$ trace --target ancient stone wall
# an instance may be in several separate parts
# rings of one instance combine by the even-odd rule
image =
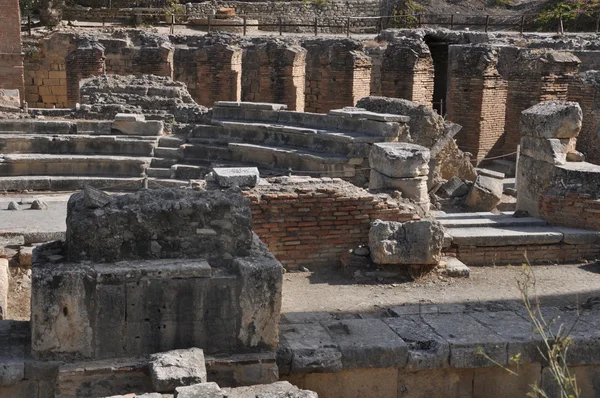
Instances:
[[[302,42],[302,46],[307,49],[306,64],[306,85],[305,92],[306,96],[305,109],[308,112],[326,113],[330,110],[355,105],[358,100],[369,95],[371,82],[371,59],[364,53],[362,44],[356,40],[348,39],[319,39],[307,39]]]
[[[506,103],[504,149],[504,153],[510,153],[515,152],[520,140],[519,127],[520,116],[522,111],[542,101],[555,100],[566,100],[569,81],[572,75],[577,72],[580,62],[578,58],[569,53],[552,51],[520,49],[507,47],[500,50],[499,69],[508,81],[508,91]]]
[[[447,98],[447,119],[462,126],[461,130],[456,137],[457,143],[462,150],[472,153],[477,162],[488,156],[502,155],[505,124],[505,115],[507,91],[507,83],[500,75],[497,69],[498,52],[489,46],[470,46],[458,45],[449,47],[449,80]]]
[[[89,40],[79,40],[73,47],[66,58],[67,104],[70,107],[75,107],[80,100],[80,81],[90,77],[103,74],[105,71],[104,47],[97,42]],[[58,101],[57,97],[54,101]],[[52,102],[52,97],[49,101]]]
[[[217,7],[229,7],[234,8],[237,14],[255,18],[262,24],[273,24],[273,26],[260,27],[261,30],[278,31],[280,18],[283,24],[298,24],[309,25],[301,27],[293,26],[283,28],[283,32],[312,32],[315,17],[319,18],[319,25],[333,25],[340,26],[340,28],[320,28],[320,31],[344,33],[347,22],[347,16],[364,17],[373,17],[381,15],[381,2],[374,0],[369,0],[361,2],[353,2],[349,5],[346,1],[334,0],[321,5],[311,3],[278,1],[279,2],[241,2],[237,1],[221,2],[217,5],[211,2],[196,3],[186,5],[186,13],[193,15],[210,15]],[[368,26],[372,27],[376,26],[376,21],[367,19],[361,20],[352,20],[353,26],[360,27]]]
[[[371,221],[377,219],[392,221],[406,221],[419,218],[415,207],[389,198],[374,195],[338,178],[278,177],[270,180],[271,185],[259,186],[244,193],[250,198],[252,211],[254,230],[280,262],[289,269],[297,269],[303,266],[311,269],[338,266],[341,253],[367,243]]]
[[[564,194],[544,194],[540,195],[539,202],[540,217],[543,218],[553,225],[566,226],[572,226],[585,229],[600,230],[600,198],[594,198],[591,194],[573,192]]]
[[[574,76],[570,82],[568,96],[570,101],[578,102],[583,112],[582,128],[577,141],[577,149],[585,155],[585,160],[591,163],[600,164],[600,71],[587,71]]]
[[[272,102],[286,104],[289,110],[304,111],[305,72],[306,68],[306,55],[307,51],[296,43],[270,39],[254,39],[251,44],[245,48],[242,65],[242,100],[253,102]]]
[[[25,98],[24,94],[23,81],[24,77],[23,70],[23,57],[21,47],[21,24],[19,1],[15,0],[2,0],[0,3],[1,14],[0,12],[0,89],[18,89],[20,93],[21,101]]]
[[[407,39],[389,43],[383,55],[383,59],[381,65],[381,95],[389,97],[400,98],[406,99],[421,104],[431,106],[433,101],[434,81],[434,67],[430,52],[424,41]]]

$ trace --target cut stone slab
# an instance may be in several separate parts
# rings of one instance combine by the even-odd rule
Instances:
[[[112,125],[111,128],[119,131],[127,135],[150,136],[158,136],[163,135],[164,131],[164,125],[163,121],[152,120],[146,121],[119,120],[115,120]]]
[[[342,355],[328,332],[321,324],[315,323],[309,323],[305,324],[294,324],[280,325],[280,342],[278,352],[278,365],[282,374],[290,373],[334,373],[342,370]]]
[[[94,188],[86,184],[83,191],[84,197],[84,203],[85,207],[91,209],[104,207],[108,204],[113,200],[112,196],[100,190]]]
[[[205,382],[187,386],[181,387],[177,387],[175,390],[174,398],[227,398],[228,396],[226,392],[219,387],[217,383],[213,382]]]
[[[342,362],[344,369],[403,367],[407,364],[408,350],[406,343],[396,334],[390,328],[387,324],[378,319],[349,319],[324,323],[323,326],[327,329],[333,340],[337,345],[342,354]]]
[[[115,121],[136,121],[140,122],[145,121],[145,115],[141,114],[133,114],[119,113],[115,115]]]
[[[443,197],[452,198],[465,196],[469,192],[469,188],[467,184],[461,179],[455,176],[442,185],[438,190],[438,194]]]
[[[198,348],[190,348],[170,351],[151,355],[150,372],[153,387],[155,391],[165,393],[174,392],[177,387],[186,386],[199,383],[205,383],[207,377],[204,354],[203,350]]]
[[[467,368],[488,367],[494,364],[485,357],[477,353],[478,347],[481,347],[487,356],[501,365],[506,365],[508,360],[507,353],[507,341],[496,333],[475,320],[474,318],[467,314],[426,314],[421,316],[424,321],[434,329],[435,333],[448,342],[450,346],[450,366],[457,368]]]
[[[301,390],[297,387],[286,381],[279,381],[274,383],[233,388],[224,388],[227,394],[227,398],[318,398],[317,393],[307,390]]]
[[[488,169],[482,168],[477,168],[475,169],[478,175],[499,179],[501,180],[505,178],[505,174],[504,173]]]
[[[15,384],[20,381],[24,378],[25,369],[25,365],[23,361],[14,360],[16,361],[7,360],[3,359],[0,364],[0,386],[9,386]]]
[[[21,105],[19,89],[0,89],[0,106],[3,106],[19,108]]]
[[[465,204],[469,207],[479,210],[488,211],[495,208],[500,202],[502,198],[503,188],[502,180],[490,177],[479,175],[466,197]]]
[[[408,357],[407,368],[413,370],[435,369],[439,368],[448,367],[450,350],[448,342],[435,333],[433,329],[422,320],[420,316],[415,314],[393,318],[386,318],[382,320],[408,345]]]
[[[446,257],[441,260],[446,263],[446,268],[441,270],[444,275],[451,277],[455,277],[468,278],[470,275],[470,270],[466,264],[465,264],[457,258],[453,257]]]
[[[369,244],[371,259],[377,264],[437,264],[441,256],[441,250],[444,237],[443,227],[436,220],[428,220],[412,221],[404,223],[375,220],[371,226],[369,234]]]
[[[570,138],[577,137],[581,129],[583,116],[582,111],[578,103],[574,102],[558,101],[546,101],[535,105],[521,112],[520,125],[520,131],[522,136],[529,136],[543,138]]]
[[[527,226],[546,226],[548,222],[540,218],[530,217],[515,218],[507,215],[491,215],[489,216],[479,216],[471,218],[462,217],[454,219],[450,218],[438,218],[438,221],[446,228],[454,228],[495,227]]]
[[[583,229],[565,227],[555,226],[551,227],[558,232],[563,234],[563,238],[562,242],[568,244],[592,244],[596,243],[600,241],[600,231],[587,230]]]
[[[393,178],[403,178],[423,176],[427,176],[429,172],[430,151],[425,147],[413,144],[392,142],[376,143],[372,145],[369,157],[370,167],[380,173]]]
[[[258,168],[254,167],[242,167],[238,168],[214,168],[213,170],[214,176],[218,184],[222,187],[238,187],[242,186],[253,187],[259,183],[260,179],[260,174]]]
[[[512,227],[504,227],[494,228],[490,227],[472,228],[451,228],[446,231],[451,235],[453,245],[458,246],[484,246],[488,247],[505,246],[557,244],[563,240],[563,234],[551,227],[531,227],[516,226]]]

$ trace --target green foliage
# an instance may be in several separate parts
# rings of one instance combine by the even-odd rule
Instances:
[[[600,0],[562,0],[547,6],[541,11],[535,21],[537,29],[545,31],[557,29],[556,28],[561,17],[564,23],[568,23],[575,30],[588,30],[594,27],[597,14],[600,12]]]
[[[23,16],[32,15],[38,10],[40,5],[39,0],[20,0],[20,5],[21,13]]]
[[[412,28],[418,26],[418,17],[414,15],[425,10],[425,8],[414,0],[406,0],[393,8],[393,17],[390,22],[390,27],[407,28]]]
[[[172,15],[181,14],[185,13],[185,6],[181,4],[180,4],[179,0],[165,0],[165,4],[163,7],[163,11],[164,11],[166,15]]]

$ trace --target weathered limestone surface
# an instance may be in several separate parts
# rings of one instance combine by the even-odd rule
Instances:
[[[255,167],[246,167],[242,168],[213,168],[213,173],[216,180],[219,185],[224,188],[233,187],[254,187],[259,183],[260,179],[259,170]]]
[[[405,178],[423,176],[429,175],[429,166],[430,154],[427,148],[415,144],[395,143],[376,143],[371,147],[371,151],[369,157],[369,161],[371,168],[389,177],[396,178]]]
[[[200,383],[205,383],[207,375],[203,350],[196,348],[190,348],[188,349],[174,350],[151,355],[150,372],[154,389],[156,392],[167,393],[175,391],[177,387]]]
[[[521,114],[520,128],[522,136],[529,136],[543,138],[550,138],[567,139],[577,137],[582,125],[582,111],[580,105],[574,102],[554,101],[542,102],[523,111]]]
[[[369,244],[371,259],[377,264],[435,264],[439,261],[444,233],[443,228],[437,221],[427,220],[415,221],[403,223],[375,220],[372,224],[369,234]]]
[[[466,197],[465,204],[470,207],[482,211],[489,211],[496,207],[500,202],[502,198],[503,188],[503,180],[482,175],[479,175]]]

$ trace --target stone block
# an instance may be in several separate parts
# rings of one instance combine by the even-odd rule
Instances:
[[[317,323],[307,323],[303,324],[288,324],[280,326],[280,344],[277,357],[278,365],[282,374],[293,373],[293,374],[304,373],[333,373],[341,371],[343,367],[342,362],[342,355],[330,335],[324,327]]]
[[[317,398],[317,393],[310,391],[302,390],[286,381],[279,381],[269,384],[247,386],[232,388],[225,388],[227,398],[247,398],[251,397],[266,398]]]
[[[542,372],[540,363],[526,363],[518,366],[511,366],[507,368],[516,373],[516,376],[499,367],[489,367],[474,370],[473,379],[473,397],[497,398],[514,397],[525,397],[532,392],[532,385],[540,385]]]
[[[567,155],[574,146],[570,139],[542,138],[527,136],[521,137],[520,154],[528,156],[534,159],[552,164],[561,165],[567,163]]]
[[[377,264],[437,264],[441,257],[441,251],[444,235],[443,228],[436,220],[428,220],[412,221],[404,223],[376,220],[372,223],[369,235],[369,244],[371,259]]]
[[[149,136],[158,136],[163,135],[164,131],[164,125],[163,121],[152,120],[146,121],[124,120],[115,120],[112,125],[111,128],[119,131],[124,134],[128,135]]]
[[[469,191],[468,185],[461,179],[455,176],[454,176],[440,187],[437,192],[440,196],[449,198],[462,197],[466,195]]]
[[[365,368],[381,368],[402,367],[406,366],[408,355],[407,344],[382,321],[377,319],[349,319],[323,323],[342,354],[342,364],[344,369]]]
[[[152,380],[153,387],[156,392],[167,393],[174,392],[177,387],[186,386],[206,382],[207,376],[203,350],[198,348],[189,348],[154,354],[150,356],[150,373]]]
[[[225,188],[232,187],[254,187],[259,183],[260,179],[259,170],[255,167],[242,167],[238,168],[214,168],[213,172],[215,179],[220,186]]]
[[[398,398],[430,398],[434,397],[445,398],[464,398],[473,396],[473,369],[461,369],[445,368],[443,369],[426,370],[420,371],[400,370],[398,377]]]
[[[386,318],[382,320],[408,345],[408,360],[406,368],[412,370],[434,369],[446,367],[448,366],[450,351],[449,345],[445,340],[435,333],[433,329],[423,321],[419,315],[410,315],[393,318]]]
[[[546,101],[533,106],[521,112],[520,125],[521,136],[531,136],[541,138],[554,138],[565,139],[577,137],[581,129],[583,116],[582,111],[578,103],[574,102],[558,101]]]
[[[227,398],[228,394],[220,388],[218,384],[213,382],[204,382],[188,386],[178,387],[175,390],[174,398]]]
[[[19,90],[15,89],[0,89],[0,107],[3,106],[19,108],[21,105]]]
[[[377,143],[372,145],[369,157],[370,167],[380,173],[392,178],[402,178],[422,176],[427,176],[429,171],[429,166],[430,154],[429,149],[418,145],[403,143],[389,142],[391,143]]]
[[[398,368],[380,368],[378,369],[359,369],[345,370],[338,373],[328,373],[324,374],[314,373],[307,374],[305,377],[304,388],[317,393],[319,397],[326,398],[364,398],[368,397],[387,398],[398,398]]]
[[[13,360],[2,360],[2,362],[0,365],[0,386],[8,386],[13,385],[17,383],[23,379],[25,374],[25,364],[23,361]]]
[[[466,205],[474,209],[482,211],[489,211],[495,208],[500,202],[502,198],[503,188],[502,180],[497,179],[485,176],[479,175],[466,197],[465,202]]]
[[[100,190],[94,188],[88,185],[86,185],[83,190],[84,202],[85,207],[91,209],[100,208],[105,206],[112,201],[113,197],[110,195]]]
[[[403,197],[418,202],[429,202],[429,197],[427,187],[427,177],[397,178],[391,178],[372,169],[371,168],[369,182],[369,189],[377,190],[378,189],[392,189],[400,191]]]
[[[19,266],[25,268],[30,268],[32,264],[32,259],[33,251],[35,248],[35,246],[20,246],[19,249]]]

